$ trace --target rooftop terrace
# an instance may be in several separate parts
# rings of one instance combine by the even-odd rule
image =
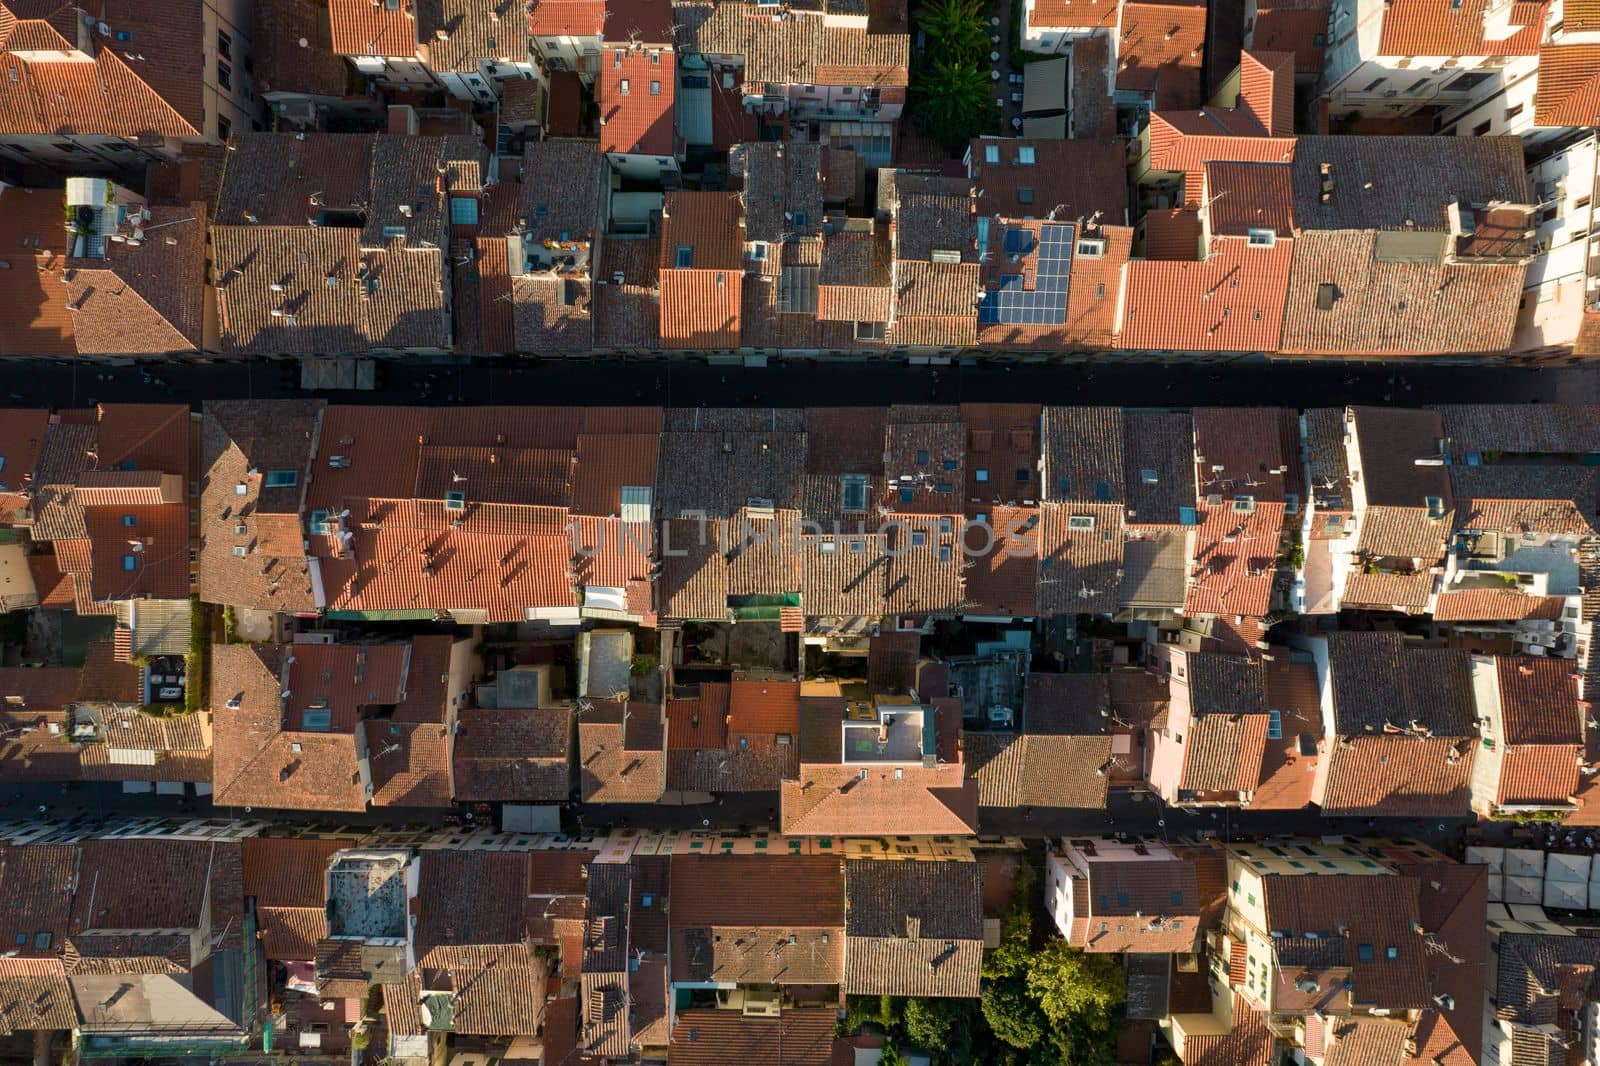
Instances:
[[[335,857],[328,874],[328,928],[330,937],[350,937],[371,940],[404,938],[406,934],[406,878],[407,856],[402,852],[374,852],[358,851],[342,853]]]

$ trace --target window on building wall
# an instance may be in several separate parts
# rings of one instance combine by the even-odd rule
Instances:
[[[1385,82],[1385,78],[1380,77],[1376,79],[1363,88],[1362,92],[1367,93],[1372,93],[1381,87]]]
[[[231,37],[226,33],[219,30],[217,34],[217,49],[219,56],[226,57],[231,57]]]
[[[1424,76],[1411,83],[1405,90],[1406,94],[1415,94],[1430,83],[1431,77]]]
[[[1524,106],[1521,102],[1507,108],[1505,113],[1505,117],[1508,122],[1519,116],[1523,110]]]
[[[1468,91],[1495,77],[1494,72],[1484,71],[1468,71],[1457,76],[1444,87],[1443,91],[1457,93]]]
[[[219,140],[226,141],[231,137],[231,122],[224,117],[218,116],[217,135]]]
[[[1473,136],[1483,136],[1488,135],[1492,127],[1492,121],[1486,120],[1473,128]]]
[[[217,80],[220,87],[224,89],[231,89],[231,66],[219,58],[217,66]]]

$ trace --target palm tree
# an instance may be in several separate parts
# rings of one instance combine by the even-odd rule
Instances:
[[[921,112],[930,133],[948,147],[960,146],[984,130],[991,91],[989,81],[977,66],[940,58],[931,62],[917,90],[924,96]]]
[[[920,13],[917,20],[929,39],[930,53],[934,57],[976,64],[990,49],[989,35],[980,0],[931,0]]]

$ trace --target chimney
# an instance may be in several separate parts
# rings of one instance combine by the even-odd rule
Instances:
[[[906,937],[910,940],[916,940],[920,938],[920,917],[916,916],[907,915],[905,919]]]
[[[1320,194],[1320,202],[1329,204],[1334,188],[1334,182],[1332,172],[1332,164],[1327,162],[1319,163],[1319,172],[1321,181]]]

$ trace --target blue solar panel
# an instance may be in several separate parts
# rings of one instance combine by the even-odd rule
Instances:
[[[1060,325],[1065,323],[1069,272],[1075,237],[1074,226],[1065,224],[1047,224],[1041,227],[1036,249],[1032,231],[1008,228],[1004,233],[1003,248],[1008,259],[1037,251],[1034,290],[1023,289],[1023,276],[1018,274],[1001,274],[998,289],[987,291],[979,305],[979,324]]]

